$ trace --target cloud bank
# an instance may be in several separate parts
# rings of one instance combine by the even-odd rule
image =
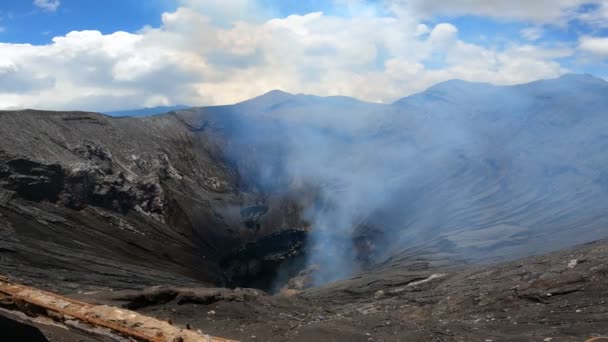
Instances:
[[[530,44],[541,35],[540,27],[548,23],[562,24],[576,16],[598,27],[602,22],[604,6],[596,6],[594,11],[580,12],[580,0],[538,1],[392,1],[383,3],[352,0],[335,0],[334,9],[297,15],[279,15],[271,8],[252,1],[183,0],[175,11],[163,13],[161,27],[146,27],[135,33],[123,32],[104,34],[97,31],[76,31],[54,38],[48,45],[0,44],[0,108],[80,109],[102,111],[171,104],[208,105],[238,102],[273,89],[321,95],[345,95],[376,102],[389,102],[424,89],[438,82],[455,78],[499,84],[513,84],[557,76],[571,70],[560,61],[583,52],[605,57],[605,39],[591,35],[571,44]],[[538,30],[522,32],[527,40],[514,39],[498,46],[472,42],[462,37],[459,28],[449,18],[463,15],[474,15],[533,23]],[[36,5],[50,11],[57,10],[60,1],[36,0]]]

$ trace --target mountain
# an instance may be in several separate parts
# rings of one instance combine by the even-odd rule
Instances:
[[[262,306],[261,317],[273,317],[284,309],[292,315],[285,323],[312,322],[314,329],[294,328],[305,336],[321,338],[335,333],[347,340],[359,338],[370,317],[401,322],[388,313],[392,305],[412,314],[409,322],[417,322],[427,334],[452,328],[431,322],[454,322],[458,334],[479,338],[473,331],[478,318],[491,317],[501,320],[497,341],[506,336],[513,319],[520,325],[526,318],[553,315],[536,304],[579,310],[571,303],[599,301],[607,289],[598,285],[606,275],[594,258],[605,260],[605,243],[567,249],[608,237],[608,134],[608,82],[589,75],[568,75],[509,87],[453,80],[389,104],[369,103],[346,97],[323,97],[274,91],[234,105],[181,109],[157,116],[117,118],[94,113],[25,111],[0,113],[0,272],[20,281],[65,293],[134,290],[160,285],[172,288],[129,292],[119,299],[133,304],[160,316],[166,308],[185,311],[176,316],[200,318],[199,308],[177,304],[199,301],[215,312],[230,311],[229,317],[242,316],[250,305]],[[249,287],[297,295],[291,299],[221,291],[212,296],[188,289],[204,286]],[[577,325],[572,340],[583,338],[582,321],[569,314],[543,323],[543,327]],[[536,339],[540,331],[516,328],[524,340]],[[359,317],[349,322],[324,311],[339,307],[342,317]],[[261,333],[270,328],[256,321],[244,322]],[[483,292],[489,295],[471,303],[464,299]],[[494,323],[483,321],[484,331],[491,331]],[[371,305],[386,296],[385,307]],[[594,313],[585,312],[586,323],[594,320]],[[331,317],[331,324],[315,318],[321,315]],[[502,302],[510,311],[499,311]],[[425,340],[423,334],[410,340]]]
[[[117,117],[130,116],[135,117],[156,115],[178,110],[186,109],[190,107],[177,104],[176,106],[161,106],[139,109],[125,110],[108,112],[104,112],[104,114]]]
[[[337,127],[350,130],[367,129],[360,124],[365,123],[369,117],[386,109],[386,105],[366,102],[344,96],[331,96],[325,97],[301,94],[291,94],[278,90],[274,90],[249,100],[232,105],[208,107],[200,109],[201,112],[210,113],[230,113],[240,116],[245,114],[248,118],[284,120],[294,124],[298,123],[326,128]],[[346,115],[349,120],[344,120]]]

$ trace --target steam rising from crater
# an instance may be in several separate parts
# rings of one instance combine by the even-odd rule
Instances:
[[[447,82],[391,105],[371,104],[340,97],[323,98],[274,92],[243,103],[221,109],[230,119],[231,144],[227,155],[242,165],[246,159],[256,166],[248,168],[249,176],[262,191],[275,193],[311,190],[315,195],[302,202],[306,220],[312,225],[307,264],[320,266],[314,277],[316,285],[350,276],[363,267],[396,255],[423,241],[443,241],[443,251],[464,259],[481,260],[496,257],[514,257],[590,240],[601,234],[597,229],[590,228],[573,234],[566,231],[573,226],[595,227],[607,221],[603,213],[607,208],[608,188],[593,182],[601,172],[606,159],[595,139],[603,139],[608,125],[599,108],[608,108],[608,87],[606,82],[587,76],[568,75],[559,79],[509,87],[501,87],[457,81]],[[554,231],[551,245],[533,235],[548,230]],[[581,159],[581,146],[586,146],[586,157]]]

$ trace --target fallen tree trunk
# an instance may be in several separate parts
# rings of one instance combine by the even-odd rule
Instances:
[[[177,327],[168,322],[145,316],[129,310],[103,305],[94,305],[82,302],[49,292],[14,283],[5,278],[0,278],[0,308],[12,312],[19,312],[25,314],[25,318],[36,319],[37,324],[41,323],[40,318],[47,318],[50,324],[61,324],[67,328],[92,335],[101,335],[125,341],[160,342],[236,342],[230,340],[206,335],[201,332]]]

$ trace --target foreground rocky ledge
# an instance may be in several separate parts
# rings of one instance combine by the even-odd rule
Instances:
[[[354,278],[311,289],[289,296],[271,296],[260,290],[244,289],[154,287],[143,290],[124,290],[67,294],[72,298],[82,301],[131,309],[145,315],[211,334],[244,341],[515,341],[583,341],[608,335],[608,241],[599,241],[563,251],[506,263],[483,266],[471,266],[445,263],[439,260],[397,260]]]
[[[213,334],[252,341],[432,341],[584,341],[591,337],[608,335],[608,241],[601,241],[558,252],[489,266],[468,266],[444,264],[440,261],[400,260],[384,265],[376,271],[307,291],[292,297],[246,296],[241,300],[219,297],[218,301],[184,302],[175,301],[139,308],[141,312],[196,327]]]

